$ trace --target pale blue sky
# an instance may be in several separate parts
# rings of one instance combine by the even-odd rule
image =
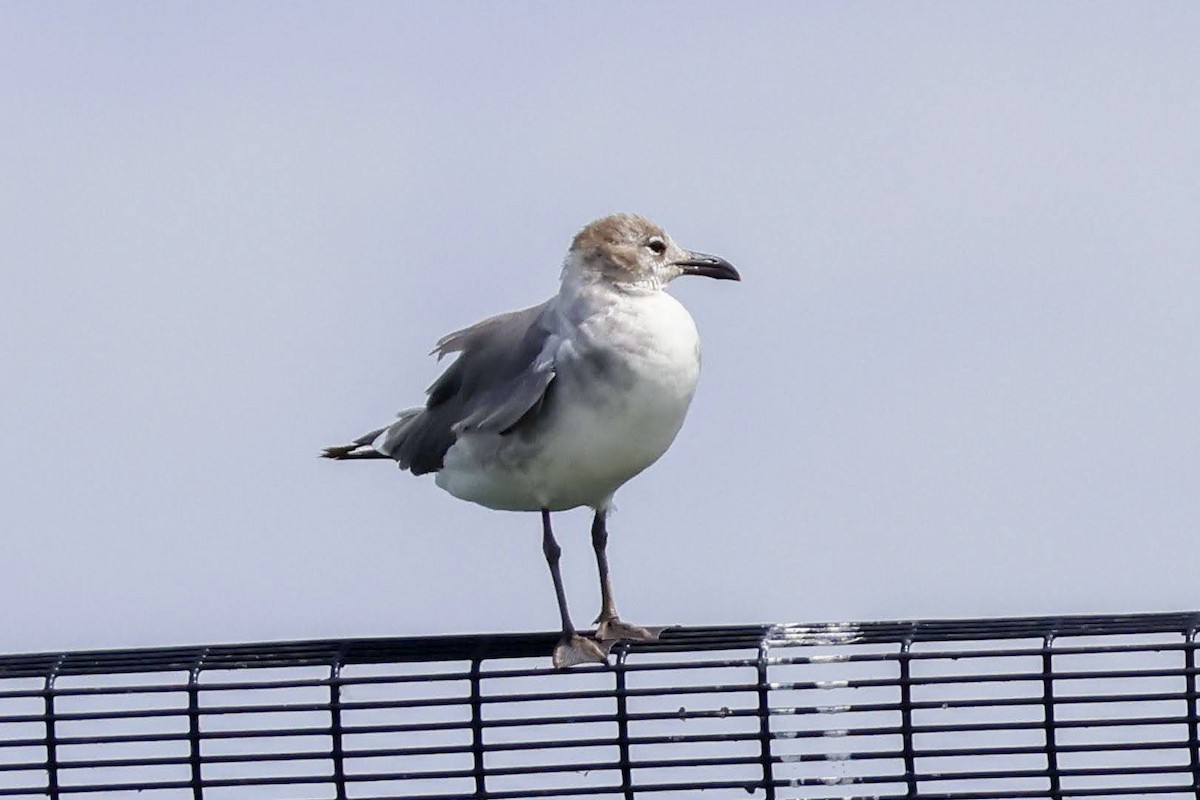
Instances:
[[[0,419],[0,602],[4,651],[330,636],[553,629],[557,618],[535,517],[471,507],[388,465],[324,463],[315,455],[418,401],[438,369],[426,353],[443,332],[550,295],[570,236],[588,220],[619,209],[639,212],[665,225],[684,246],[726,255],[745,275],[742,285],[695,280],[672,287],[698,318],[706,367],[687,425],[667,457],[619,493],[610,551],[623,616],[649,625],[1196,608],[1200,486],[1200,8],[1191,3],[758,4],[0,3],[0,372],[5,398]],[[558,518],[571,610],[582,625],[599,606],[585,513]]]

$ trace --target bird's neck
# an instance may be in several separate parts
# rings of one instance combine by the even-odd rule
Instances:
[[[616,297],[654,293],[662,290],[664,284],[654,275],[641,280],[622,280],[609,273],[598,270],[576,259],[569,256],[563,266],[559,295],[568,301],[585,296],[599,297],[608,296]]]

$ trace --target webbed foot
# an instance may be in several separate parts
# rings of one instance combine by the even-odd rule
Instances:
[[[563,637],[556,646],[552,657],[553,667],[558,668],[564,668],[583,663],[607,663],[608,653],[612,646],[612,642],[598,641],[575,633]]]
[[[657,640],[664,628],[660,627],[647,628],[623,621],[614,616],[613,618],[596,620],[599,624],[596,631],[596,639],[605,642],[614,642],[620,640],[648,641]]]

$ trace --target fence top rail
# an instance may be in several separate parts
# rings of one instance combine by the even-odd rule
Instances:
[[[545,657],[552,649],[558,634],[549,632],[340,639],[43,653],[0,656],[0,678],[50,677],[101,673],[198,671],[274,667],[333,666]],[[627,645],[633,651],[647,653],[661,652],[739,650],[812,644],[890,644],[1009,639],[1056,639],[1061,637],[1169,633],[1192,637],[1200,627],[1200,611],[1161,613],[994,618],[719,626],[682,626],[665,629],[659,641]]]

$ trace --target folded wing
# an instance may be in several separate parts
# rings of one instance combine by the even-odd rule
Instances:
[[[440,470],[445,456],[459,435],[473,430],[506,434],[540,410],[555,376],[555,355],[559,342],[550,325],[551,300],[534,307],[493,317],[441,338],[433,352],[440,358],[455,352],[459,356],[429,388],[426,406],[401,412],[396,422],[371,437],[372,448],[417,475]]]

